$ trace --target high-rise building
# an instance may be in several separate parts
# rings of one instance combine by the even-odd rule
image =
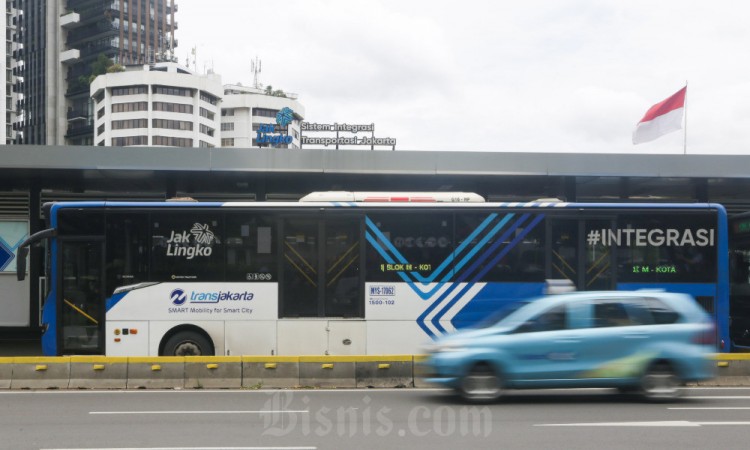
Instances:
[[[21,86],[23,119],[19,127],[23,134],[22,143],[36,144],[93,145],[94,117],[89,90],[95,68],[102,69],[106,62],[120,65],[133,64],[150,64],[174,59],[177,4],[173,0],[16,0],[24,15],[22,39],[23,49],[23,64],[20,73],[23,78]]]
[[[219,146],[220,138],[219,130],[222,92],[221,77],[215,74],[197,75],[175,63],[168,62],[150,65],[128,66],[125,71],[100,75],[91,83],[91,93],[95,110],[95,145],[110,146],[162,146],[214,148]]]
[[[18,70],[17,58],[19,54],[21,46],[18,42],[19,34],[17,33],[19,20],[23,17],[18,12],[15,6],[16,1],[6,0],[6,13],[0,19],[0,28],[5,29],[6,43],[3,50],[4,54],[3,62],[4,81],[1,85],[0,90],[3,100],[0,109],[0,116],[3,122],[0,125],[0,144],[10,144],[14,142],[16,132],[14,125],[17,118],[16,114],[18,98],[15,86]]]

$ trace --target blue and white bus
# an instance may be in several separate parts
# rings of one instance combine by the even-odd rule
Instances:
[[[579,290],[661,289],[692,294],[715,319],[719,350],[729,351],[728,323],[729,307],[727,216],[722,206],[714,204],[604,204],[568,203],[552,199],[526,203],[486,203],[479,195],[466,193],[371,193],[323,192],[310,194],[297,203],[245,202],[63,202],[44,205],[48,228],[30,237],[21,247],[46,247],[46,301],[43,307],[43,350],[46,355],[103,354],[112,356],[175,355],[308,355],[411,354],[434,338],[474,324],[503,307],[542,294],[550,281],[565,280]],[[18,276],[22,278],[27,264],[22,250]]]

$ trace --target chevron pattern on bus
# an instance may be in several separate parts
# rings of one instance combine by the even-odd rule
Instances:
[[[466,305],[467,297],[474,297],[482,289],[476,289],[475,284],[519,243],[532,230],[543,220],[544,215],[525,213],[516,218],[517,213],[508,213],[502,216],[493,212],[431,273],[426,276],[414,272],[400,271],[396,273],[421,299],[431,303],[417,319],[417,324],[431,338],[447,332],[440,322],[456,304]],[[367,229],[366,239],[387,263],[392,264],[397,263],[406,264],[410,263],[398,250],[368,216],[366,220]],[[448,269],[455,260],[454,269]],[[476,238],[480,240],[472,245]]]

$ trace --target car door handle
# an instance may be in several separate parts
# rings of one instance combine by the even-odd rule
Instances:
[[[581,337],[577,336],[573,336],[569,337],[556,339],[553,341],[556,343],[577,343],[581,341]]]
[[[645,333],[626,333],[625,336],[626,339],[646,339],[650,337],[649,334]]]

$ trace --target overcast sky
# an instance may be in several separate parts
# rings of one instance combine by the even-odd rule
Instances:
[[[323,123],[375,124],[375,136],[397,138],[397,150],[444,150],[630,153],[683,153],[683,133],[678,131],[649,143],[632,146],[632,130],[649,107],[674,93],[687,83],[687,153],[750,154],[750,3],[746,0],[708,2],[704,0],[547,0],[447,0],[178,0],[177,58],[183,65],[193,45],[197,48],[198,72],[212,67],[225,84],[252,84],[251,60],[256,56],[262,60],[261,84],[297,94],[306,111],[305,121]]]

